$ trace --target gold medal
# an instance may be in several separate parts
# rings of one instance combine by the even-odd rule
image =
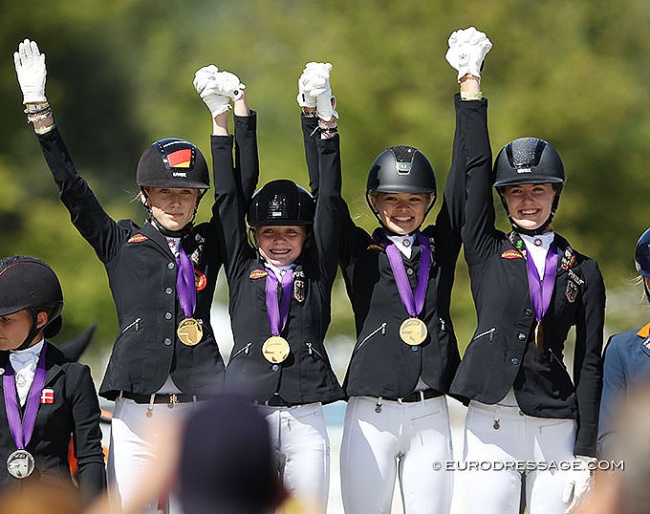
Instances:
[[[177,333],[178,337],[182,343],[188,346],[193,346],[199,343],[202,339],[203,331],[201,322],[193,318],[184,318],[179,324],[177,328]]]
[[[411,317],[405,320],[401,325],[399,331],[400,338],[407,344],[413,346],[420,345],[426,339],[428,332],[426,325],[421,319]]]
[[[275,364],[283,362],[288,356],[290,352],[290,347],[288,342],[283,337],[277,336],[271,336],[263,343],[262,352],[266,360]]]
[[[28,477],[33,473],[35,466],[34,458],[30,453],[25,450],[20,449],[13,452],[7,459],[7,469],[10,475],[18,479],[22,479]]]

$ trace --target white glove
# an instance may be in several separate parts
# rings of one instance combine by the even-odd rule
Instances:
[[[213,117],[230,109],[229,100],[236,100],[241,97],[242,93],[246,86],[242,84],[237,76],[229,72],[224,71],[220,72],[217,67],[213,65],[209,65],[198,70],[195,75],[194,86],[201,97],[208,107]]]
[[[26,39],[19,44],[18,51],[14,53],[14,62],[17,76],[23,95],[23,103],[43,103],[47,101],[45,94],[46,74],[45,55],[40,52],[36,42]]]
[[[578,506],[584,494],[592,489],[594,477],[593,466],[596,460],[595,458],[583,456],[576,456],[571,468],[567,473],[567,479],[564,487],[562,499],[567,506],[565,513],[568,514],[574,511]]]
[[[477,77],[480,81],[480,72],[485,57],[492,47],[492,44],[485,34],[477,30],[473,27],[453,32],[448,39],[449,48],[446,54],[446,59],[452,67],[458,71],[458,81],[467,74]]]
[[[328,63],[311,62],[306,65],[304,70],[298,81],[299,93],[297,97],[298,104],[302,107],[316,107],[317,113],[320,118],[327,121],[331,120],[333,116],[338,118],[338,114],[335,110],[335,98],[333,97],[329,80],[332,65]]]

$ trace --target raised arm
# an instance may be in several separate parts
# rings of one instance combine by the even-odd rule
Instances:
[[[454,158],[452,164],[452,186],[456,192],[454,197],[459,198],[458,185],[463,181],[458,177],[464,174],[466,179],[465,215],[461,231],[466,257],[469,264],[475,263],[491,253],[490,245],[495,240],[491,237],[494,230],[495,215],[492,195],[491,150],[487,126],[487,101],[482,98],[480,74],[484,58],[491,48],[491,41],[483,34],[472,27],[454,32],[449,39],[449,48],[446,57],[451,66],[458,71],[458,80],[460,84],[460,94],[455,97],[456,115],[456,131],[454,145]],[[460,217],[456,208],[451,210],[450,218],[458,224]]]
[[[45,94],[46,76],[45,54],[41,53],[36,42],[27,39],[19,44],[18,51],[14,53],[14,60],[17,77],[23,96],[23,101],[28,120],[33,126],[47,164],[58,186],[61,200],[70,213],[72,222],[80,233],[94,248],[99,258],[105,263],[112,257],[110,241],[114,241],[123,236],[121,228],[106,214],[85,180],[78,173],[54,120],[51,108]]]
[[[244,197],[240,168],[233,161],[233,137],[228,130],[228,113],[231,109],[230,100],[235,102],[235,113],[240,119],[249,118],[253,140],[255,136],[255,117],[250,111],[243,86],[238,77],[228,72],[220,71],[213,64],[200,69],[195,75],[194,86],[211,113],[212,127],[211,145],[214,171],[215,205],[217,212],[213,218],[219,229],[221,250],[227,277],[232,277],[240,257],[249,247],[247,240],[247,230],[245,218],[247,201]],[[240,149],[238,161],[243,160],[246,164],[247,173],[257,181],[257,170],[250,170],[252,161],[257,168],[257,145],[253,142]],[[248,195],[256,185],[247,183]]]

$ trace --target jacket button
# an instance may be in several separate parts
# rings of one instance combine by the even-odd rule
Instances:
[[[168,320],[172,319],[172,314],[170,312],[166,312],[164,316],[166,320]]]
[[[518,365],[520,361],[519,360],[518,358],[511,358],[511,363],[514,365]]]
[[[532,309],[528,308],[525,311],[526,316],[532,316],[533,314],[533,313]]]
[[[414,271],[412,268],[408,268],[407,267],[406,272],[409,276],[412,275],[413,275]]]
[[[519,410],[518,414],[523,417],[525,414],[524,415],[523,411]]]
[[[518,339],[521,341],[526,341],[527,339],[527,337],[525,333],[519,333],[518,335]]]
[[[275,363],[272,367],[272,370],[277,372],[280,368],[280,366],[276,364]]]
[[[169,267],[167,268],[171,270],[175,268],[175,264],[173,262],[169,262],[167,266]]]
[[[171,339],[167,338],[164,340],[164,344],[167,346],[171,346],[172,342]]]
[[[411,346],[411,350],[414,352],[420,351],[419,350],[419,346]]]
[[[167,287],[165,290],[165,292],[168,296],[169,295],[173,293],[173,289],[171,287]]]

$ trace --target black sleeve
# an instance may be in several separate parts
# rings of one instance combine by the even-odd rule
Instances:
[[[215,195],[221,228],[220,233],[220,243],[225,272],[229,283],[234,280],[237,272],[237,263],[244,261],[245,255],[250,249],[247,239],[246,208],[242,186],[240,170],[236,169],[233,160],[233,136],[213,136],[211,138],[211,146],[214,170]],[[242,163],[241,170],[247,169],[246,173],[250,173],[249,163],[257,158],[244,154],[257,147],[247,142],[242,141],[239,150],[239,158]],[[254,125],[251,132],[245,132],[249,136],[254,137]],[[242,165],[245,160],[247,162],[246,166]],[[251,188],[249,183],[246,187]]]
[[[234,116],[235,138],[235,176],[241,186],[241,192],[243,199],[244,212],[247,211],[251,198],[257,186],[259,178],[259,161],[256,132],[257,124],[257,116],[255,111],[251,111],[251,115],[246,117]]]
[[[74,422],[74,430],[73,435],[75,454],[78,464],[79,483],[82,496],[85,502],[89,502],[106,489],[106,476],[103,452],[101,444],[102,436],[100,425],[100,417],[101,413],[95,388],[88,366],[77,363],[71,363],[69,369],[70,383],[66,385],[66,394],[70,395],[69,400]]]
[[[596,449],[599,411],[602,388],[602,355],[605,307],[605,288],[601,273],[595,261],[589,260],[584,264],[590,268],[584,273],[585,285],[576,326],[576,335],[574,359],[574,376],[578,406],[578,427],[574,451],[574,455],[596,456]]]
[[[91,245],[102,262],[109,261],[118,245],[113,243],[126,237],[119,225],[109,217],[100,204],[85,180],[78,173],[70,155],[57,127],[48,132],[37,137],[47,164],[59,189],[60,199],[70,213],[72,222],[79,232]]]
[[[473,101],[461,101],[457,95],[456,102],[462,104],[457,122],[460,128],[459,150],[461,157],[458,162],[466,174],[466,184],[465,219],[461,230],[466,259],[469,265],[476,264],[494,253],[494,245],[498,245],[498,240],[495,236],[495,214],[492,196],[492,174],[491,165],[492,157],[487,126],[487,100]]]

